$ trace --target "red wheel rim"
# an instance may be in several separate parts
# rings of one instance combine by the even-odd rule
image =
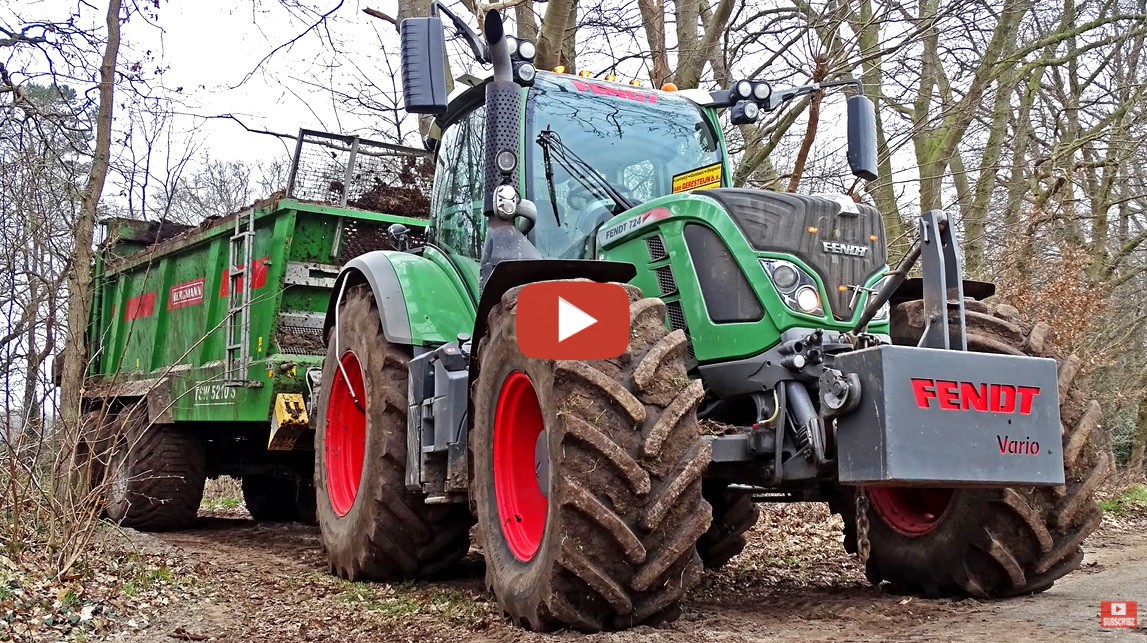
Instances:
[[[933,531],[944,517],[951,503],[953,495],[953,489],[929,488],[872,487],[866,490],[872,507],[879,518],[892,530],[907,537],[920,537]]]
[[[522,372],[514,372],[507,377],[501,388],[495,412],[493,438],[493,472],[495,496],[502,533],[511,552],[518,560],[525,562],[531,560],[538,550],[544,533],[548,506],[547,493],[539,481],[539,467],[549,464],[541,460],[547,452],[543,433],[544,423],[537,396],[529,377]]]
[[[355,354],[349,351],[341,357],[342,372],[336,372],[332,384],[326,413],[324,462],[326,475],[326,487],[332,508],[338,516],[345,516],[354,504],[362,475],[364,459],[366,430],[366,399],[361,366]],[[363,407],[359,408],[355,402],[356,394]]]

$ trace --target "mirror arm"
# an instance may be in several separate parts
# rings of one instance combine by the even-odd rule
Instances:
[[[490,57],[489,50],[476,33],[462,20],[442,3],[435,0],[431,6],[431,15],[436,15],[439,11],[445,14],[451,21],[455,27],[458,35],[462,36],[469,46],[476,60],[480,63],[486,64],[490,63]]]

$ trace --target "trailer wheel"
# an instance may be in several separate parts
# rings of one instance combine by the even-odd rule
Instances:
[[[298,481],[283,477],[264,475],[244,475],[241,482],[245,505],[253,520],[273,522],[288,522],[298,518],[297,506],[300,495],[309,491],[313,496],[313,491],[310,485],[301,485]]]
[[[703,563],[707,569],[718,569],[742,552],[747,544],[746,534],[758,521],[760,514],[759,508],[752,498],[751,494],[728,489],[728,484],[719,483],[711,485],[705,484],[704,496],[712,507],[713,518],[711,526],[698,542],[697,547]]]
[[[474,523],[466,507],[458,504],[427,506],[423,495],[407,491],[405,479],[407,455],[407,386],[409,354],[401,347],[390,344],[383,335],[379,311],[369,287],[360,284],[349,289],[339,313],[338,353],[332,332],[324,365],[315,441],[315,484],[317,517],[332,573],[349,580],[391,580],[427,577],[452,565],[468,552],[469,528]]]
[[[893,591],[931,596],[966,595],[983,598],[1036,593],[1048,589],[1058,579],[1077,568],[1083,559],[1081,543],[1098,525],[1102,516],[1092,497],[1112,469],[1109,457],[1097,446],[1100,409],[1096,400],[1087,401],[1072,384],[1081,364],[1075,355],[1062,359],[1048,338],[1050,328],[1045,324],[1025,324],[1014,307],[969,301],[967,315],[968,350],[1055,358],[1059,363],[1059,389],[1066,485],[1056,488],[1017,488],[973,490],[868,488],[871,551],[865,570],[873,583],[887,582]],[[893,310],[893,340],[899,344],[916,344],[924,325],[922,301],[904,303]],[[847,524],[855,519],[854,502],[836,503]],[[846,548],[855,547],[855,529],[846,532]]]
[[[631,331],[628,352],[616,359],[590,362],[529,359],[519,352],[515,331],[518,288],[509,290],[489,315],[489,331],[477,349],[480,369],[473,391],[474,428],[470,435],[472,474],[470,486],[478,518],[478,532],[486,562],[486,583],[514,623],[537,631],[569,627],[588,632],[673,620],[685,593],[699,581],[703,569],[695,544],[710,526],[711,510],[701,493],[701,478],[712,455],[708,443],[702,441],[694,410],[702,395],[702,383],[688,379],[682,360],[687,341],[681,330],[668,333],[664,325],[665,305],[658,299],[641,299],[637,288],[627,287],[631,302]]]
[[[206,476],[206,454],[204,441],[192,432],[172,425],[149,425],[146,406],[139,404],[126,411],[120,434],[115,436],[107,472],[107,517],[122,526],[147,531],[163,531],[189,528],[195,520],[202,498]]]

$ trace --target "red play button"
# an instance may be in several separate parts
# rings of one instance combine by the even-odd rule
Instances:
[[[618,285],[579,281],[559,281],[531,284],[524,287],[518,297],[516,328],[519,348],[526,357],[541,359],[564,359],[587,360],[608,359],[619,356],[627,350],[630,326],[628,294]]]

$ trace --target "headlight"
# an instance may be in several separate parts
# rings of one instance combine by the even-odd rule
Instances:
[[[792,262],[776,259],[760,259],[771,283],[786,306],[792,311],[814,316],[824,316],[824,311],[816,282],[810,274]]]
[[[821,309],[819,295],[816,290],[810,286],[802,286],[796,292],[795,298],[798,309],[802,312],[808,314],[813,314]]]

